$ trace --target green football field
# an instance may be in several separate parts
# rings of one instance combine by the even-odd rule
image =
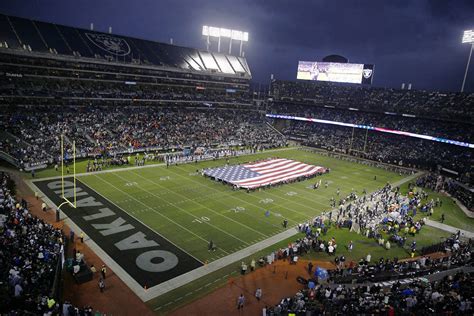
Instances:
[[[376,190],[388,182],[395,182],[405,177],[381,169],[344,161],[297,149],[272,151],[230,159],[230,163],[247,162],[269,157],[288,158],[310,164],[331,168],[331,172],[309,180],[277,187],[265,190],[248,193],[243,190],[235,191],[230,187],[203,177],[198,171],[203,168],[223,166],[227,161],[220,160],[174,166],[168,168],[160,166],[81,176],[80,180],[136,218],[199,260],[210,262],[253,244],[285,230],[281,223],[287,218],[289,226],[295,225],[330,209],[329,202],[331,197],[337,198],[336,189],[340,188],[342,198],[354,190],[361,195],[364,188],[369,192]],[[208,240],[213,240],[218,249],[214,252],[208,252]],[[323,186],[316,190],[310,188],[318,179],[322,179]],[[329,182],[329,188],[324,187],[325,180]],[[266,210],[270,210],[270,216],[265,216]]]

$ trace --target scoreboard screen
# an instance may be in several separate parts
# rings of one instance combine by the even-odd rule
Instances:
[[[335,63],[333,62],[319,62],[299,61],[297,75],[297,79],[308,80],[338,82],[364,84],[372,84],[374,65],[370,64]]]

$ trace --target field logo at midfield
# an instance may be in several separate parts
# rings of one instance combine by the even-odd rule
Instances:
[[[152,287],[196,268],[203,264],[146,226],[81,182],[77,180],[76,185],[77,209],[66,205],[62,210],[76,225],[101,248],[134,279],[142,286]],[[58,205],[61,200],[61,180],[44,180],[33,182],[52,202]],[[67,198],[73,196],[74,191],[73,182],[66,179],[64,183],[64,194]]]

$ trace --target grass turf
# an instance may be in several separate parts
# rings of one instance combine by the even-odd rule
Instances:
[[[340,188],[342,197],[354,190],[361,193],[364,188],[369,192],[379,188],[387,182],[394,182],[403,178],[397,174],[371,167],[325,157],[302,150],[291,149],[283,151],[263,153],[230,159],[230,163],[250,161],[273,156],[290,158],[299,161],[331,168],[331,172],[319,178],[330,183],[328,188],[323,187],[316,190],[309,188],[318,178],[268,189],[257,192],[234,191],[227,185],[202,177],[196,170],[206,167],[222,166],[226,161],[220,160],[175,166],[150,168],[83,176],[80,180],[95,190],[200,260],[210,262],[283,231],[282,222],[286,218],[290,225],[295,225],[330,209],[329,201],[332,196],[336,197],[336,189]],[[207,248],[209,240],[213,240],[218,248],[216,252],[209,252]],[[270,210],[270,216],[264,216],[266,210]]]

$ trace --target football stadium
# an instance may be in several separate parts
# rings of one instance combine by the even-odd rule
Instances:
[[[143,4],[117,1],[115,9],[104,3],[29,3],[22,1],[0,5],[0,315],[249,315],[468,315],[474,313],[474,270],[472,257],[474,230],[474,76],[469,64],[474,46],[473,5],[461,0],[457,9],[438,4],[403,6],[373,3],[336,5],[328,0],[317,4],[301,2],[299,7],[246,1],[241,4],[207,1],[192,14],[184,10],[190,3]],[[367,32],[354,33],[362,45],[346,38],[338,20],[361,11],[381,12],[384,18],[361,22]],[[435,39],[428,29],[420,28],[420,35],[401,30],[389,21],[400,19],[411,28],[422,18],[444,26],[450,13],[460,20]],[[460,37],[444,48],[438,70],[429,63],[437,57],[438,46],[446,34]],[[324,24],[321,42],[307,46],[304,34]],[[328,12],[319,22],[296,18],[314,10]],[[360,31],[359,20],[347,18],[347,24]],[[150,27],[161,36],[169,31],[174,38],[151,36]],[[395,45],[376,32],[392,34]],[[127,14],[137,19],[137,25],[128,24]],[[416,59],[399,47],[416,52]],[[184,15],[176,21],[175,9]],[[221,11],[224,19],[214,18]]]

